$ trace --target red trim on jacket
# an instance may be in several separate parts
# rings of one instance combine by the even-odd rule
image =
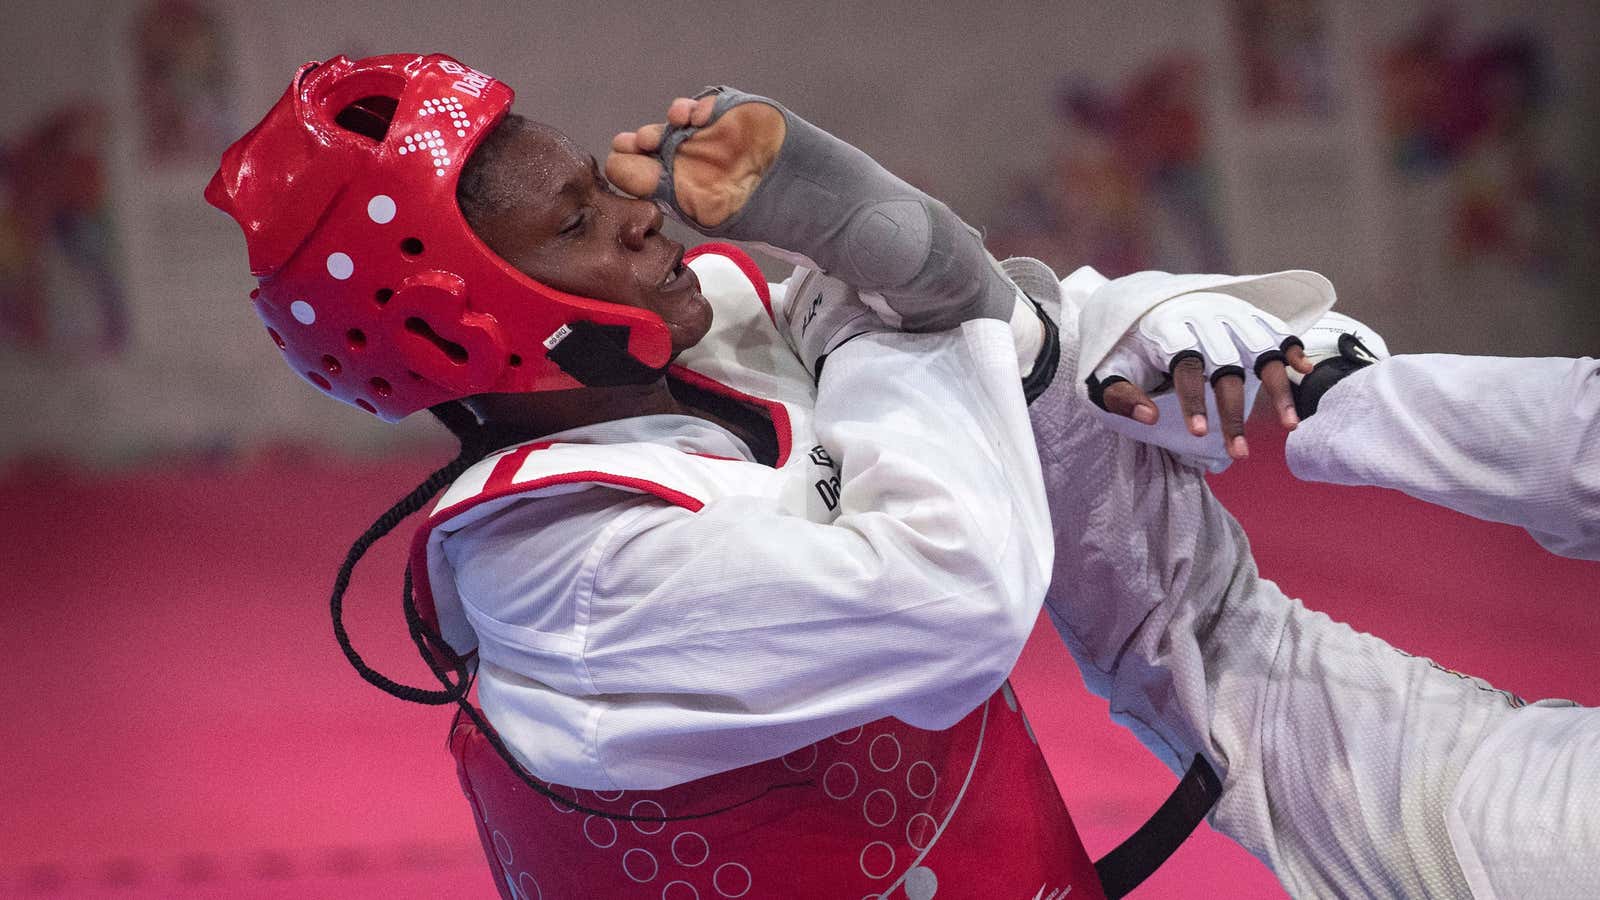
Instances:
[[[792,448],[792,425],[786,408],[781,402],[763,398],[746,393],[686,367],[674,364],[667,369],[669,375],[702,390],[766,410],[772,421],[778,442],[778,454],[774,468],[782,468],[788,461]]]
[[[753,259],[737,246],[731,244],[714,242],[699,245],[686,252],[682,261],[686,264],[701,255],[712,254],[724,256],[737,265],[754,287],[765,309],[769,319],[775,323],[769,288],[763,273]]]

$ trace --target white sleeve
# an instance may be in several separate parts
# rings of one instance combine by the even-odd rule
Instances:
[[[829,525],[779,513],[769,499],[754,497],[716,499],[697,512],[639,499],[559,572],[563,585],[539,579],[521,588],[542,602],[511,598],[498,603],[539,628],[545,599],[574,607],[553,625],[568,630],[556,638],[532,634],[519,622],[500,623],[511,644],[522,627],[524,650],[482,643],[483,659],[507,671],[479,684],[486,712],[518,745],[553,754],[560,750],[550,724],[529,720],[523,742],[515,707],[521,697],[574,708],[565,759],[526,759],[541,776],[583,785],[654,789],[771,758],[869,721],[891,715],[921,728],[946,728],[981,702],[1007,677],[1037,618],[1053,557],[1048,513],[1006,323],[982,319],[939,335],[879,334],[855,339],[830,356],[815,407],[818,438],[841,467],[840,513]],[[556,688],[564,697],[532,696],[542,688]]]
[[[1287,439],[1289,468],[1301,479],[1390,488],[1483,519],[1521,526],[1552,553],[1600,561],[1600,359],[1474,357],[1430,354],[1393,357],[1349,375],[1322,397],[1318,410]]]

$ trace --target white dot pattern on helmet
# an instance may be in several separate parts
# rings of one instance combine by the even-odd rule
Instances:
[[[354,269],[353,261],[348,254],[341,252],[333,252],[326,259],[327,270],[332,277],[338,280],[346,280],[352,276]]]
[[[397,212],[397,206],[394,200],[387,195],[379,194],[370,199],[367,208],[369,219],[378,224],[386,224],[393,220]]]
[[[296,300],[291,303],[290,310],[293,317],[303,325],[312,325],[316,319],[316,311],[306,300]]]

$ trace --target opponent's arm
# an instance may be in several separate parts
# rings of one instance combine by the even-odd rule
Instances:
[[[1388,356],[1385,350],[1374,365],[1352,364],[1349,373],[1322,394],[1317,409],[1287,442],[1287,462],[1301,479],[1344,484],[1382,486],[1483,519],[1520,526],[1554,554],[1600,560],[1600,362],[1595,359],[1470,357],[1437,354]],[[1355,332],[1361,324],[1346,319],[1343,328]]]
[[[1511,699],[1481,683],[1455,676],[1305,608],[1258,574],[1242,529],[1208,490],[1201,468],[1105,427],[1108,415],[1088,401],[1082,381],[1060,379],[1031,409],[1058,545],[1046,607],[1091,690],[1108,699],[1111,714],[1177,773],[1203,755],[1225,785],[1210,822],[1271,866],[1292,894],[1307,896],[1455,896],[1467,890],[1442,825],[1443,804],[1482,736],[1512,711]],[[1112,349],[1128,338],[1128,328],[1097,336],[1079,327],[1117,320],[1117,307],[1149,312],[1192,281],[1154,273],[1109,282],[1087,269],[1066,280],[1062,332],[1063,366],[1094,370],[1079,355],[1086,347]]]

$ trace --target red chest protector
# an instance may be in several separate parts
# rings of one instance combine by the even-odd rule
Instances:
[[[532,791],[471,722],[459,715],[448,743],[501,894],[506,900],[570,898],[909,898],[1018,898],[1102,897],[1099,881],[1008,685],[954,727],[941,732],[921,731],[887,718],[795,751],[784,757],[657,791],[597,792],[547,785],[586,807],[623,816],[673,817],[733,806],[707,816],[676,821],[620,821],[575,811]]]

